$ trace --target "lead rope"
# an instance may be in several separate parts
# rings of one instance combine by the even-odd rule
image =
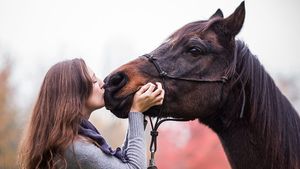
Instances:
[[[158,128],[161,123],[159,123],[159,118],[161,115],[163,111],[165,103],[163,102],[162,106],[159,111],[158,116],[156,120],[155,125],[153,125],[152,119],[149,115],[150,126],[151,124],[151,129],[152,129],[150,133],[151,137],[150,148],[150,156],[149,165],[147,169],[158,169],[155,164],[155,156],[154,158],[157,148],[157,144]],[[166,73],[160,69],[160,67],[154,62],[154,58],[151,56],[150,58],[149,56],[149,61],[152,62],[157,70],[162,80],[162,85],[165,91],[165,95],[167,93],[165,85],[165,77]]]
[[[155,165],[155,160],[154,156],[157,148],[157,141],[158,131],[156,130],[154,130],[153,121],[152,123],[152,119],[149,115],[149,118],[152,130],[150,134],[151,134],[150,150],[150,157],[148,169],[157,169],[157,167]]]
[[[150,126],[151,124],[151,129],[152,129],[150,133],[151,134],[150,151],[151,154],[150,155],[149,165],[147,169],[157,169],[156,165],[155,164],[155,157],[154,157],[157,150],[157,144],[158,128],[160,125],[161,124],[166,121],[188,121],[193,119],[189,119],[173,118],[168,118],[159,120],[159,118],[156,119],[155,125],[153,125],[153,122],[151,117],[149,115]]]

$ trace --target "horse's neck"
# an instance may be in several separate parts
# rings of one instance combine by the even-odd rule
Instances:
[[[233,169],[284,169],[282,168],[296,169],[300,169],[300,135],[299,118],[292,108],[287,111],[281,111],[285,109],[280,109],[281,112],[264,112],[266,117],[272,119],[271,121],[267,121],[264,119],[260,119],[265,115],[257,115],[254,121],[251,121],[251,102],[246,101],[244,116],[243,118],[239,118],[242,102],[241,98],[239,101],[235,100],[232,100],[231,104],[235,103],[240,106],[235,106],[232,110],[228,109],[224,113],[225,115],[220,116],[218,121],[223,122],[215,129],[223,145],[225,151]],[[227,118],[232,118],[232,114],[236,114],[234,120]],[[249,93],[248,89],[246,87],[246,93]],[[282,95],[284,101],[288,101]],[[246,99],[250,98],[247,94]],[[282,113],[279,117],[278,113]],[[230,108],[230,105],[225,106]],[[227,113],[230,116],[226,116]],[[262,129],[264,125],[265,129]],[[262,124],[266,122],[267,124]]]
[[[297,113],[289,102],[281,93],[274,83],[270,76],[265,72],[256,58],[250,62],[255,65],[248,67],[242,64],[242,67],[247,67],[242,71],[246,72],[252,70],[250,73],[243,74],[241,80],[248,79],[245,83],[246,102],[243,119],[238,119],[241,108],[242,100],[240,97],[241,86],[237,85],[238,86],[229,97],[224,107],[223,113],[214,120],[208,123],[217,133],[223,145],[225,151],[231,164],[233,169],[263,169],[268,168],[280,169],[284,168],[295,169],[300,169],[300,120]],[[251,57],[255,57],[251,55],[247,58]]]
[[[232,169],[267,169],[271,168],[266,166],[268,165],[266,162],[264,156],[263,146],[264,146],[261,141],[257,140],[256,135],[253,131],[250,130],[250,128],[242,124],[237,124],[233,130],[229,130],[219,133],[218,134],[219,137],[222,144],[227,155],[227,157],[231,165]]]

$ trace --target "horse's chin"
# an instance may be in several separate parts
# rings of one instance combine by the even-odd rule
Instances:
[[[117,98],[113,96],[110,92],[105,92],[104,95],[105,105],[106,109],[110,111],[116,116],[119,118],[128,118],[128,115],[132,105],[134,94],[135,93],[133,93],[121,98]],[[144,115],[152,117],[168,117],[168,115],[164,113],[166,112],[161,112],[161,105],[157,106],[154,106],[147,110],[148,111],[143,112]]]
[[[109,110],[116,116],[119,118],[128,118],[128,115],[131,108],[132,103],[132,99],[124,99],[124,100],[120,102],[119,106],[116,107],[112,109],[109,109],[106,107]],[[163,114],[159,114],[160,112],[160,106],[156,106],[152,107],[144,112],[140,112],[147,116],[154,117],[167,117]]]
[[[119,118],[128,118],[128,114],[130,110],[132,103],[133,98],[133,94],[127,96],[123,98],[114,99],[110,94],[106,93],[104,95],[105,105],[106,109],[111,111],[113,114]]]
[[[157,116],[162,117],[166,117],[165,113],[164,115],[163,113],[165,112],[160,112],[161,110],[161,106],[154,106],[152,107],[143,113],[144,115],[152,117],[159,117]]]

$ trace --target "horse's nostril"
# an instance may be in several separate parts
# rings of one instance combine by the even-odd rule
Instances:
[[[117,73],[113,75],[112,75],[110,79],[110,85],[115,86],[120,86],[122,82],[124,82],[126,80],[126,76],[122,73]]]
[[[122,80],[123,79],[121,75],[117,74],[111,78],[111,81],[110,81],[113,86],[115,86],[119,84]]]

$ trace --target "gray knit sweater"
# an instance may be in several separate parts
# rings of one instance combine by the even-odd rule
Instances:
[[[65,157],[67,161],[67,169],[75,169],[79,168],[78,163],[82,169],[146,169],[146,158],[145,143],[144,128],[143,124],[144,114],[135,112],[129,112],[129,125],[126,138],[122,147],[126,153],[128,158],[129,159],[127,163],[124,163],[120,160],[114,156],[106,155],[108,154],[103,153],[101,149],[95,145],[91,143],[81,139],[76,140],[74,143],[69,146],[65,154]]]

